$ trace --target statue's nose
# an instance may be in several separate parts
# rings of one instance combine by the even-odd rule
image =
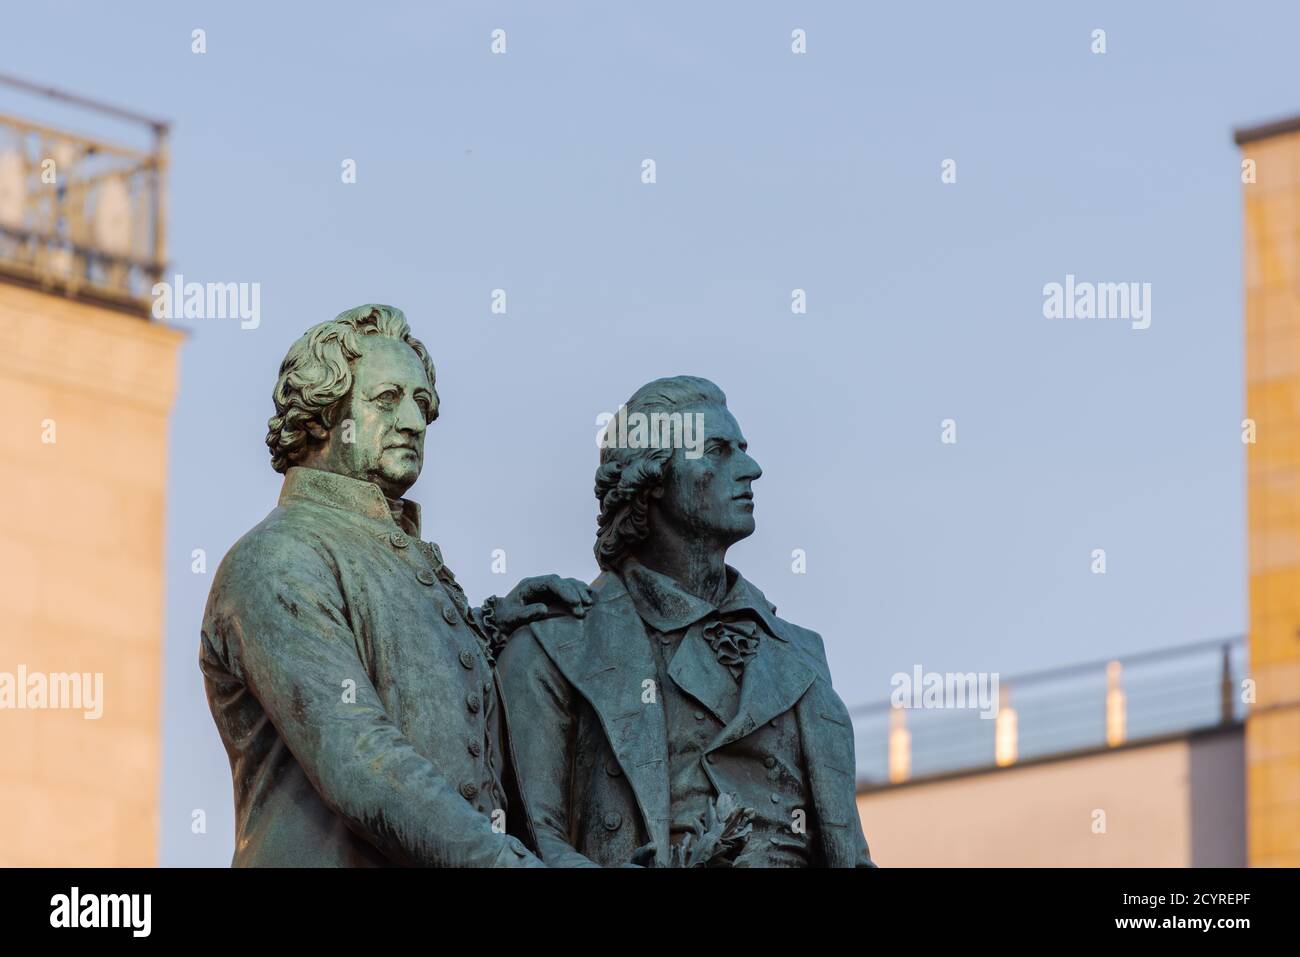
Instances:
[[[426,425],[424,416],[416,402],[408,396],[399,405],[396,423],[396,428],[402,431],[411,432],[418,435],[424,432]]]

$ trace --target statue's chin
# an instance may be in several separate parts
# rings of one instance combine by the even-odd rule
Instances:
[[[382,480],[379,484],[391,495],[387,490],[400,488],[403,493],[413,485],[420,475],[422,463],[421,458],[413,451],[394,449],[385,449],[377,465],[378,478]]]
[[[376,482],[387,497],[392,498],[401,498],[414,485],[420,474],[420,469],[418,467],[407,469],[383,469]]]
[[[734,544],[752,535],[756,528],[756,524],[752,517],[747,516],[746,518],[738,520],[735,526],[729,530],[724,537],[729,540],[728,545]]]

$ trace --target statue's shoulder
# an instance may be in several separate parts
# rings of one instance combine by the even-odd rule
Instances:
[[[328,568],[330,564],[327,551],[320,542],[320,527],[302,509],[277,505],[266,517],[237,540],[223,558],[214,577],[213,590],[240,586],[251,579],[260,579],[292,566],[301,570]]]
[[[754,587],[754,591],[770,613],[767,619],[768,623],[779,637],[783,639],[813,665],[826,680],[830,680],[829,668],[822,636],[817,632],[794,623],[778,615],[776,606],[767,600],[763,594]]]
[[[534,632],[541,643],[549,649],[558,648],[569,640],[588,631],[588,624],[602,622],[608,612],[622,600],[630,601],[625,588],[616,575],[604,572],[589,584],[594,600],[585,615],[581,617],[566,609],[534,623]]]
[[[507,683],[513,677],[559,668],[569,647],[583,642],[584,632],[583,620],[567,612],[519,626],[512,632],[504,647],[498,652],[496,660],[497,671]]]
[[[589,584],[595,600],[582,618],[567,609],[523,626],[514,633],[500,659],[505,666],[542,653],[563,670],[579,658],[592,652],[627,615],[632,607],[625,588],[616,575],[606,572]],[[526,633],[532,640],[519,641]]]
[[[745,592],[752,607],[757,607],[762,611],[765,622],[777,635],[801,651],[824,662],[825,658],[823,640],[817,632],[798,625],[778,615],[777,608],[755,584],[747,578],[741,575],[741,581],[737,587]]]
[[[596,604],[608,604],[612,602],[625,600],[630,601],[626,587],[616,573],[605,571],[589,584]]]
[[[826,656],[823,638],[818,632],[793,623],[774,614],[778,626],[783,629],[781,636],[813,662],[829,679],[829,667]]]
[[[805,650],[815,653],[819,656],[824,658],[824,642],[822,637],[818,632],[796,624],[778,616],[773,614],[779,626],[784,632],[783,637]]]

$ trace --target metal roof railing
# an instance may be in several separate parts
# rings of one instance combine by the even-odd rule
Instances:
[[[859,791],[955,773],[1004,766],[1054,755],[1112,747],[1239,722],[1248,709],[1239,690],[1248,665],[1245,637],[1238,636],[1007,677],[976,674],[932,676],[921,668],[905,682],[896,675],[896,698],[851,709],[857,753]],[[976,689],[982,690],[993,705],[982,718]],[[917,676],[934,692],[929,696],[911,691]]]
[[[0,112],[0,278],[95,301],[148,316],[153,288],[166,270],[166,219],[167,123],[0,73],[0,85],[147,127],[152,137],[152,149],[135,149]]]

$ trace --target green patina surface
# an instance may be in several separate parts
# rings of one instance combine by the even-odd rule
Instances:
[[[754,531],[752,484],[761,474],[719,388],[693,376],[658,380],[635,393],[602,451],[595,484],[600,507],[595,555],[604,573],[591,585],[555,576],[526,579],[506,596],[472,607],[434,542],[423,540],[419,506],[403,497],[422,471],[426,429],[439,415],[435,368],[399,310],[372,304],[312,328],[293,345],[281,366],[267,438],[274,469],[286,475],[277,507],[229,551],[215,577],[203,621],[200,659],[210,707],[231,762],[236,808],[236,866],[382,866],[872,866],[855,807],[853,728],[831,682],[820,637],[780,618],[763,594],[724,561],[728,548]],[[646,416],[661,425],[648,443],[634,425]]]

